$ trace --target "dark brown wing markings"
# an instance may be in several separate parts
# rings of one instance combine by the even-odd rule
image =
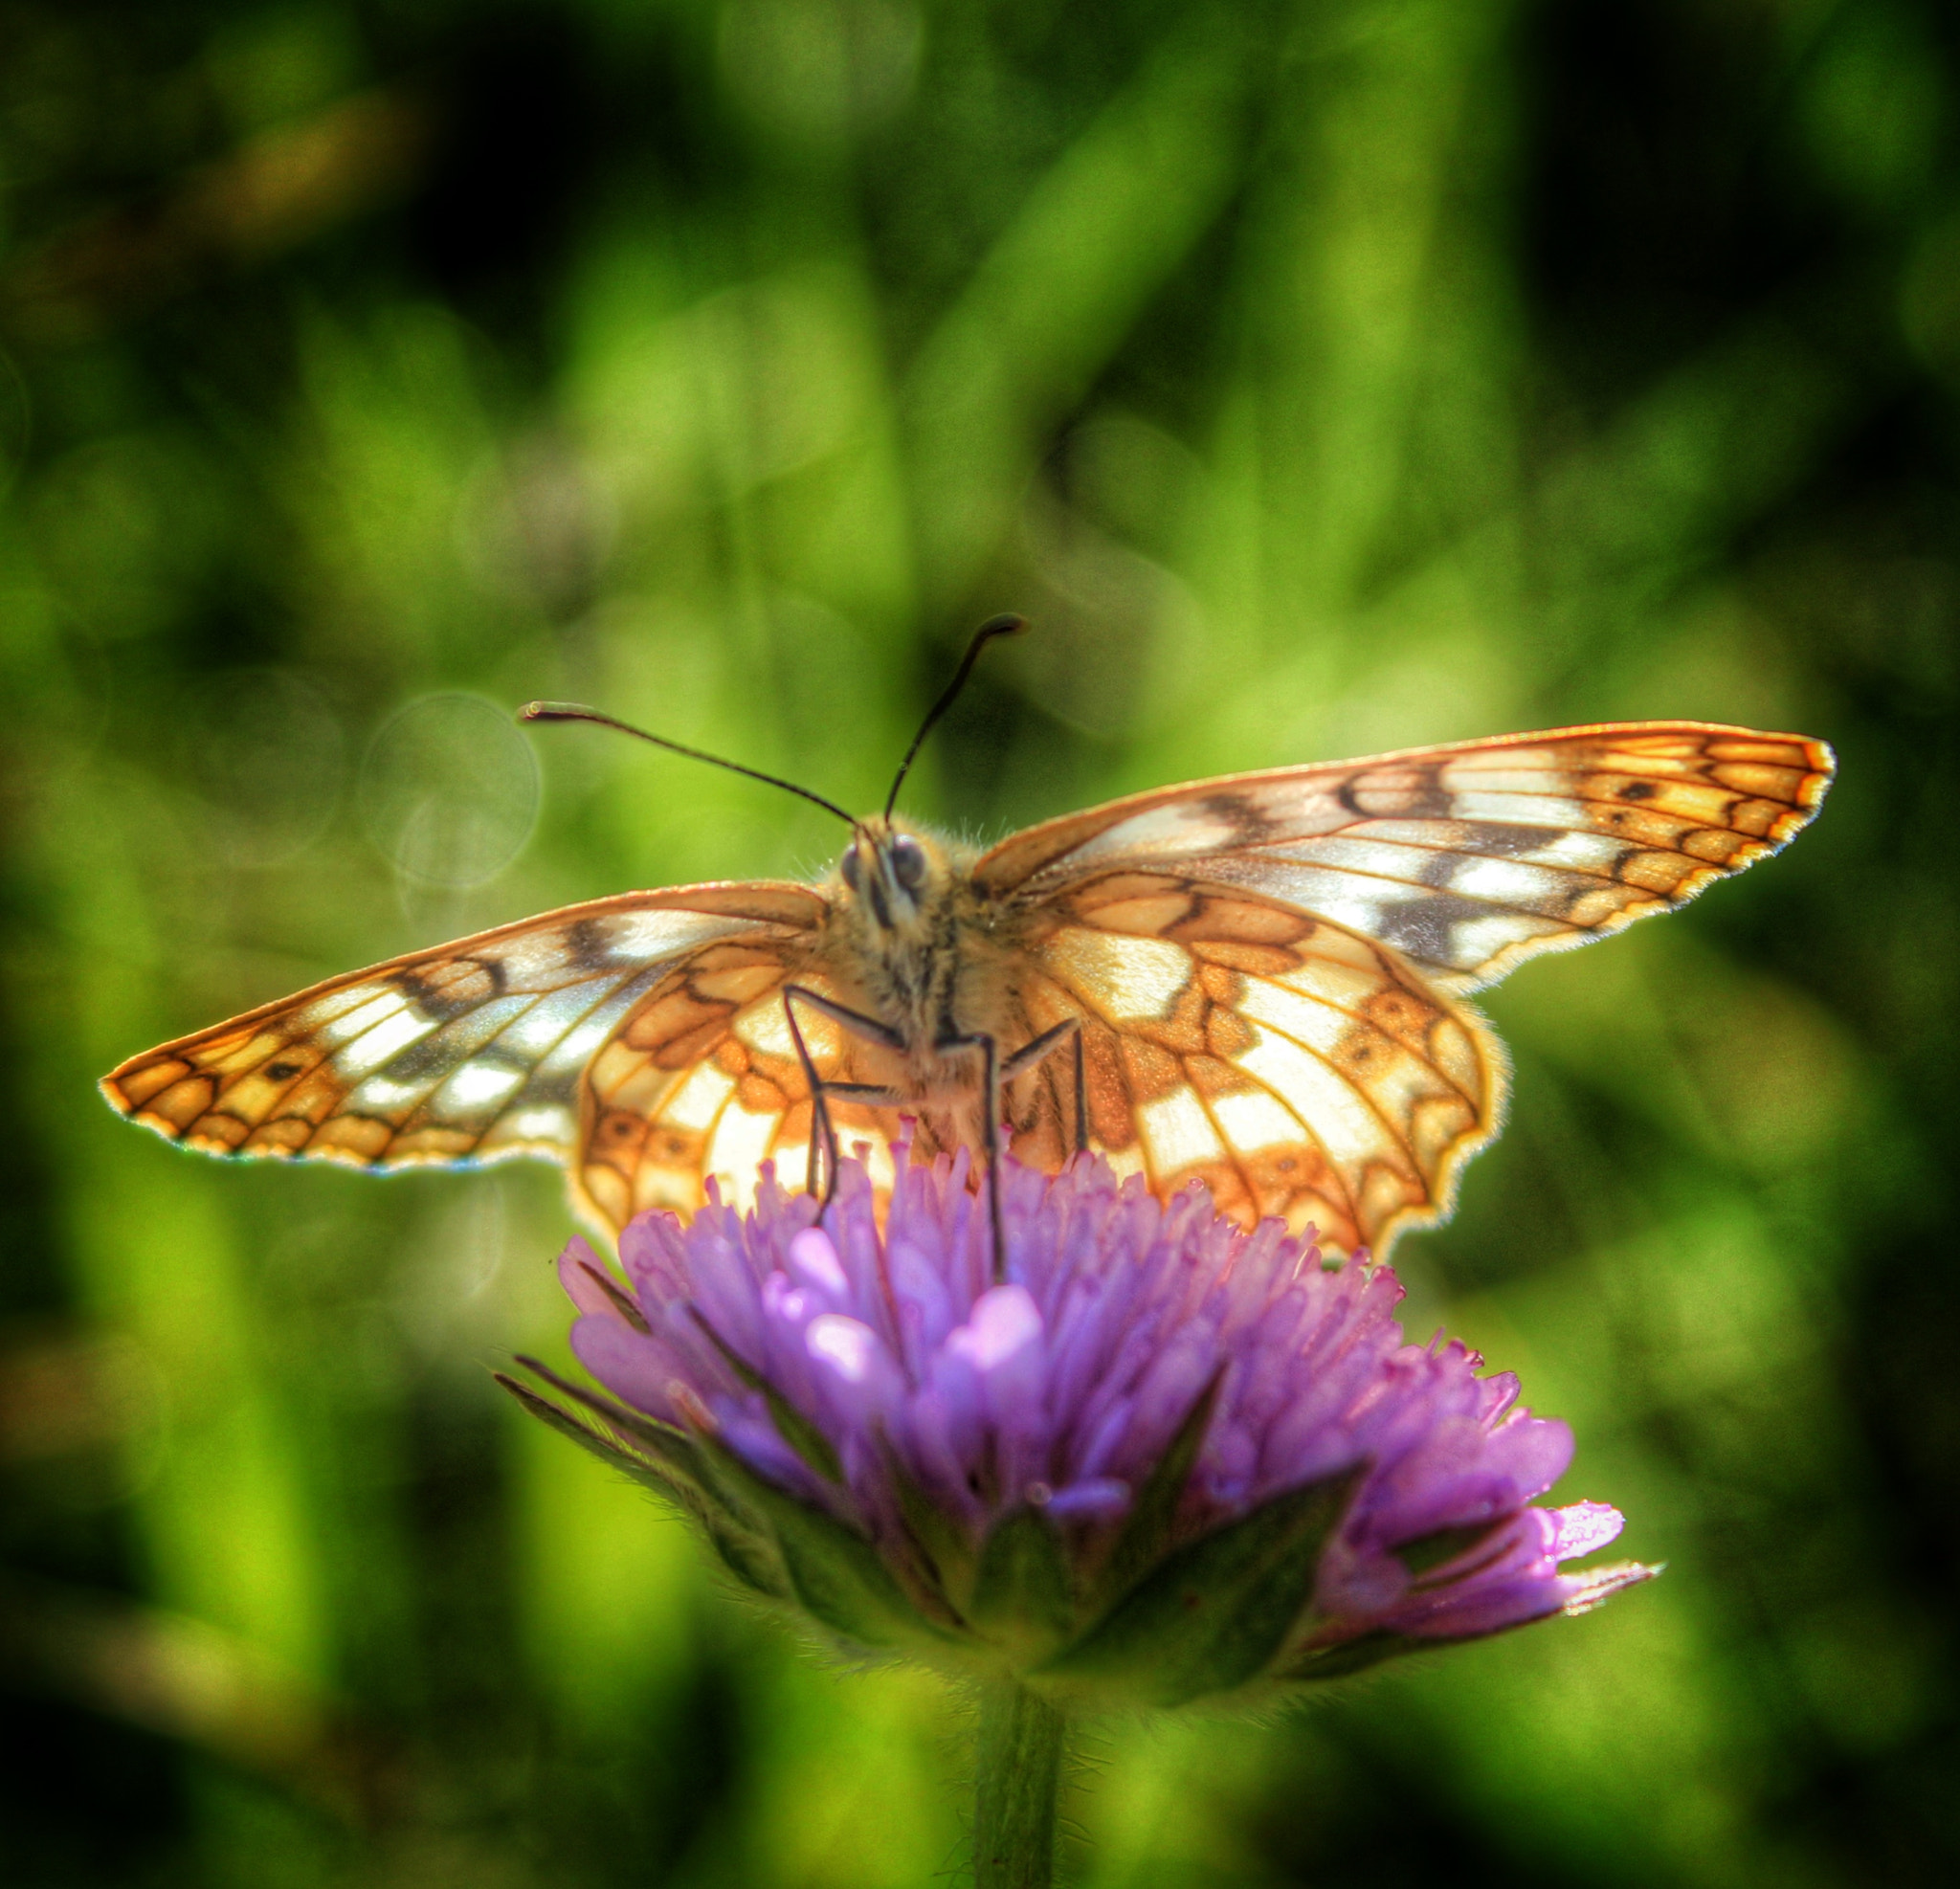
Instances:
[[[777,1160],[787,1149],[807,1150],[814,1121],[807,1086],[781,1020],[781,986],[791,978],[821,991],[832,988],[823,969],[783,944],[733,941],[711,945],[665,972],[590,1064],[575,1173],[583,1197],[596,1216],[615,1229],[648,1206],[689,1211],[705,1198],[702,1185],[715,1167],[717,1141],[737,1108],[770,1124],[756,1158]],[[823,1019],[805,1017],[806,1038],[820,1075],[830,1080],[860,1080],[862,1045]],[[830,1107],[842,1147],[889,1148],[898,1125],[888,1112],[835,1100]],[[705,1116],[680,1122],[667,1112],[703,1073],[721,1089]],[[725,1176],[739,1200],[753,1175],[746,1169]],[[930,1126],[921,1122],[917,1140],[924,1152],[936,1147]],[[760,1023],[781,1043],[769,1048],[751,1041]],[[786,1186],[801,1186],[801,1170],[778,1175]]]
[[[632,1004],[635,985],[658,973],[661,961],[700,947],[699,920],[712,932],[808,931],[827,909],[821,892],[759,881],[621,894],[343,975],[131,1059],[102,1080],[110,1103],[175,1141],[214,1152],[287,1158],[301,1154],[367,1166],[420,1165],[524,1152],[564,1153],[556,1128],[535,1135],[519,1126],[486,1148],[519,1102],[534,1121],[572,1101],[580,1071],[550,1066],[571,1038],[610,1004]],[[438,1110],[435,1098],[465,1067],[472,1067],[480,1094]],[[499,1043],[530,1019],[531,1040],[500,1053]],[[336,1030],[369,1005],[377,1011],[349,1035]],[[509,1078],[510,1108],[494,1106],[498,1083]],[[662,925],[672,921],[673,947],[663,952]]]
[[[975,876],[988,888],[1006,892],[1052,873],[1062,880],[1118,867],[1122,856],[1098,856],[1069,865],[1069,856],[1129,821],[1153,814],[1173,816],[1170,828],[1140,837],[1132,857],[1140,867],[1332,835],[1369,819],[1447,818],[1459,790],[1546,794],[1548,788],[1491,789],[1474,777],[1506,770],[1557,774],[1564,798],[1586,777],[1648,800],[1674,787],[1724,791],[1728,809],[1754,800],[1763,810],[1748,816],[1759,842],[1779,843],[1803,825],[1825,794],[1834,764],[1827,745],[1810,740],[1711,723],[1652,722],[1590,725],[1413,750],[1357,761],[1259,771],[1140,793],[1026,830],[1000,843],[978,863]],[[1210,825],[1207,833],[1178,831],[1174,819],[1184,813]],[[1294,795],[1290,819],[1274,813],[1275,795]],[[1349,815],[1330,822],[1314,807]]]

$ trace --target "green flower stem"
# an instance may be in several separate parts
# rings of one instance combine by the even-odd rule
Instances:
[[[988,1681],[981,1696],[973,1852],[976,1889],[1047,1889],[1053,1880],[1059,1778],[1067,1723],[1061,1711],[1010,1679]]]

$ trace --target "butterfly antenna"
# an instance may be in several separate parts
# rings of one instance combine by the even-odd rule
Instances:
[[[928,734],[959,697],[986,645],[996,637],[1018,634],[1029,627],[1027,618],[1012,612],[995,616],[981,625],[969,642],[952,680],[924,719],[901,765],[885,803],[884,817],[889,821],[902,787],[914,761]]]
[[[790,792],[819,807],[855,828],[857,820],[836,804],[799,785],[658,736],[583,705],[532,700],[520,711],[518,719],[523,722],[586,722],[622,732],[687,758],[696,759]]]

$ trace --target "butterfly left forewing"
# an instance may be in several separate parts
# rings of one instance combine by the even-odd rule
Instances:
[[[102,1091],[116,1108],[183,1145],[223,1154],[325,1159],[380,1168],[539,1153],[569,1161],[578,1145],[585,1069],[622,1022],[675,964],[724,939],[773,944],[800,937],[822,919],[821,897],[805,886],[755,884],[691,887],[599,900],[354,972],[130,1059],[102,1079]]]
[[[1568,729],[1201,782],[1135,796],[1011,836],[977,864],[983,886],[1026,897],[1053,896],[1087,877],[1120,868],[1172,869],[1246,890],[1390,945],[1450,989],[1491,982],[1526,956],[1599,937],[1649,913],[1671,909],[1779,847],[1812,818],[1830,782],[1834,760],[1823,743],[1713,724],[1658,722]]]
[[[1118,872],[1090,878],[1049,901],[1020,994],[1032,1029],[1072,1013],[1082,1019],[1087,1140],[1124,1172],[1141,1172],[1161,1196],[1191,1181],[1204,1181],[1221,1209],[1248,1225],[1267,1215],[1316,1228],[1328,1250],[1382,1249],[1397,1231],[1435,1220],[1447,1211],[1459,1164],[1493,1133],[1504,1092],[1503,1056],[1482,1024],[1379,944],[1241,890],[1176,875]],[[1010,1104],[1017,1150],[1046,1165],[1074,1137],[1074,1105],[1063,1057],[1054,1057]]]

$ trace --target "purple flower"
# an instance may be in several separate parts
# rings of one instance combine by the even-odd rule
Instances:
[[[712,1203],[685,1226],[669,1213],[642,1214],[622,1234],[623,1286],[579,1239],[561,1257],[576,1356],[618,1404],[540,1373],[601,1419],[603,1433],[522,1389],[531,1408],[683,1502],[742,1582],[809,1615],[843,1643],[908,1653],[967,1673],[1010,1674],[1060,1699],[1163,1703],[1335,1676],[1396,1653],[1587,1609],[1654,1570],[1633,1563],[1562,1574],[1561,1564],[1612,1543],[1622,1518],[1605,1504],[1530,1507],[1569,1466],[1570,1430],[1522,1410],[1512,1375],[1478,1376],[1481,1360],[1459,1342],[1408,1345],[1392,1314],[1403,1291],[1387,1266],[1324,1267],[1316,1248],[1271,1222],[1246,1235],[1192,1187],[1167,1205],[1086,1157],[1055,1177],[1003,1164],[1007,1279],[991,1283],[984,1197],[969,1191],[967,1155],[914,1166],[902,1154],[883,1228],[863,1168],[846,1162],[831,1210],[765,1177],[752,1213]]]

